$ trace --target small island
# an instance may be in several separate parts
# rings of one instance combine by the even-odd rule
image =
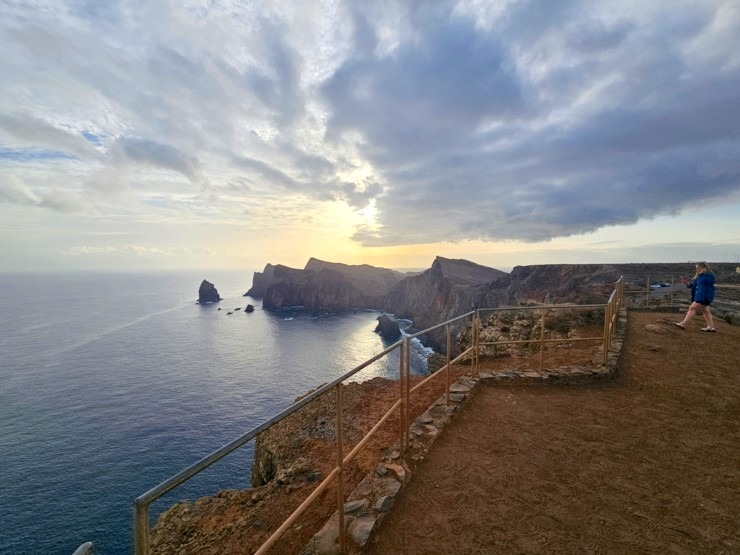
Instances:
[[[222,300],[217,290],[214,285],[208,281],[204,279],[201,284],[199,288],[199,294],[198,303],[202,304],[220,302],[218,301]]]

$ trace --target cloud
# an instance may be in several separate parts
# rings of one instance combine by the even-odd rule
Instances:
[[[0,182],[0,202],[19,205],[36,205],[41,201],[40,197],[27,187],[23,181],[14,175],[7,175]]]
[[[139,245],[101,246],[96,246],[82,245],[68,248],[63,251],[63,255],[74,256],[105,255],[114,255],[119,256],[124,255],[147,256],[169,256],[173,254],[172,250],[153,247],[148,247]]]
[[[146,139],[120,138],[115,145],[131,160],[136,162],[150,165],[154,167],[172,170],[180,173],[193,182],[197,182],[201,179],[200,172],[200,164],[197,157],[189,155],[171,146]]]
[[[83,211],[87,204],[77,195],[64,190],[56,186],[44,191],[34,191],[22,180],[14,175],[9,175],[0,180],[0,203],[22,206],[29,206],[43,208],[57,213],[70,214]]]
[[[369,246],[470,239],[539,241],[593,231],[608,225],[629,224],[661,214],[674,214],[703,200],[723,198],[740,189],[739,167],[728,160],[727,151],[740,152],[740,67],[705,66],[694,45],[713,33],[716,4],[701,4],[680,11],[667,4],[650,13],[600,9],[598,4],[579,11],[576,1],[548,4],[520,2],[482,24],[478,14],[432,9],[408,13],[409,34],[391,55],[379,56],[375,48],[356,50],[322,88],[331,109],[328,134],[338,140],[345,133],[359,134],[361,151],[384,178],[384,193],[376,198],[380,227],[358,230],[355,239]],[[367,45],[368,28],[381,29],[364,19],[357,32]],[[723,33],[728,52],[732,51],[729,37]],[[734,25],[740,31],[737,13]]]
[[[37,145],[64,152],[94,159],[98,158],[100,154],[83,136],[61,129],[42,119],[27,113],[9,114],[0,113],[0,130],[4,131],[11,137],[20,141],[24,144]]]
[[[475,240],[543,241],[682,212],[708,202],[722,202],[740,191],[740,56],[740,9],[735,1],[653,1],[648,9],[636,0],[615,3],[574,1],[349,3],[135,3],[41,2],[9,4],[0,23],[0,93],[0,166],[18,180],[0,182],[1,204],[71,213],[93,203],[99,214],[161,223],[165,204],[204,222],[231,225],[248,204],[251,217],[238,219],[241,225],[269,226],[277,217],[264,207],[302,203],[302,213],[321,213],[321,202],[341,202],[356,210],[373,205],[376,220],[356,228],[355,241],[376,246]]]
[[[374,51],[358,52],[347,60],[323,86],[323,92],[331,108],[328,130],[329,137],[336,137],[347,131],[358,131],[366,142],[363,147],[374,163],[396,165],[422,159],[451,146],[464,144],[474,135],[479,125],[489,120],[510,121],[522,116],[527,109],[526,92],[508,47],[491,34],[477,31],[473,20],[435,12],[412,22],[419,27],[412,30],[412,35],[389,56],[378,57]],[[366,23],[360,27],[360,32],[368,34]]]
[[[45,195],[38,204],[39,206],[59,213],[70,214],[80,212],[84,210],[86,205],[75,195],[60,189],[54,188]]]
[[[299,186],[298,182],[282,171],[273,167],[269,164],[263,161],[244,156],[236,156],[232,161],[235,166],[241,168],[248,170],[253,173],[268,184],[280,186],[289,189],[297,189]]]

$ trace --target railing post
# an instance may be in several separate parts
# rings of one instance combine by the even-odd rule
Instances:
[[[471,320],[471,341],[470,345],[471,349],[471,366],[470,370],[471,376],[475,377],[475,313],[474,313]]]
[[[133,523],[134,531],[134,551],[135,555],[149,555],[149,534],[148,503],[143,503],[134,502],[134,519]]]
[[[544,347],[545,331],[545,308],[542,311],[541,323],[540,346],[539,370],[542,371],[543,365]]]
[[[605,310],[604,318],[603,341],[603,364],[606,364],[608,359],[609,341],[610,333],[611,311],[611,303],[607,303]]]
[[[410,341],[411,341],[407,336],[406,343],[406,364],[405,373],[406,377],[405,384],[405,390],[404,395],[406,408],[405,415],[405,422],[407,426],[410,426],[410,419],[409,415],[410,407],[410,366],[411,368],[410,357],[411,350]],[[405,450],[407,450],[409,446],[410,436],[407,428]]]
[[[650,308],[650,277],[648,274],[647,278],[646,287],[646,308]]]
[[[337,484],[337,495],[339,523],[339,547],[341,555],[345,553],[344,504],[343,463],[344,456],[343,451],[343,428],[342,405],[342,382],[336,385],[336,411],[337,463],[338,467]]]
[[[404,344],[402,341],[400,345],[399,368],[399,393],[400,405],[399,409],[400,431],[400,440],[399,444],[401,452],[403,453],[405,444],[404,437],[406,432],[405,411],[406,404],[404,396]]]
[[[474,338],[475,336],[474,344],[475,370],[475,376],[479,378],[480,372],[480,355],[479,351],[480,339],[480,316],[479,311],[477,308],[474,315]]]
[[[451,349],[451,342],[450,325],[448,324],[444,327],[446,327],[446,342],[447,346],[446,351],[447,351],[446,356],[446,405],[449,406],[450,404],[450,371]]]

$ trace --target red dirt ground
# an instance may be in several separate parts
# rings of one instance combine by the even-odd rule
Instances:
[[[413,476],[373,536],[365,553],[376,555],[469,554],[740,554],[740,329],[716,320],[718,334],[702,333],[698,317],[684,332],[670,325],[678,314],[630,312],[616,380],[571,386],[480,384],[455,420],[447,426],[420,465],[412,464]],[[270,485],[254,490],[227,491],[177,509],[180,515],[154,534],[154,554],[192,553],[205,554],[252,553],[287,517],[316,485],[298,481],[287,485]],[[397,396],[397,384],[376,378],[359,388],[347,388],[345,418],[367,431]],[[337,507],[332,488],[269,550],[270,555],[299,553]],[[377,464],[384,449],[398,441],[398,419],[391,418],[347,472],[346,493]],[[583,347],[546,352],[547,366],[592,362],[594,349]],[[301,450],[329,468],[335,458],[332,441],[302,443]],[[415,397],[412,419],[442,394],[443,379]],[[455,375],[470,372],[469,364],[455,368]],[[513,357],[504,364],[518,367],[523,361]]]
[[[716,321],[717,333],[702,333],[699,317],[685,331],[671,326],[676,314],[629,312],[626,336],[616,380],[576,386],[522,386],[481,384],[455,420],[446,427],[372,538],[366,553],[376,555],[403,554],[632,554],[727,555],[740,553],[740,328]]]

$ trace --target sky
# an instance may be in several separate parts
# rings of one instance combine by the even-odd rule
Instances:
[[[507,271],[515,265],[561,263],[740,261],[740,4],[736,0],[498,1],[320,1],[0,0],[0,272],[193,268],[261,269],[267,262],[302,268],[310,258],[402,269],[428,269],[436,256],[465,259]]]

